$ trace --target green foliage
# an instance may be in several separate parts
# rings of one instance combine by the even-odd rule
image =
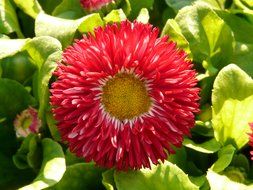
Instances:
[[[253,106],[253,82],[251,78],[243,71],[239,67],[235,65],[231,64],[221,70],[215,80],[214,85],[212,97],[213,111],[213,117],[212,121],[214,130],[215,137],[217,141],[224,145],[230,144],[234,145],[238,149],[242,148],[248,141],[248,132],[250,131],[248,123],[253,120],[253,116],[252,112]]]
[[[66,169],[64,154],[60,145],[51,139],[46,138],[42,140],[43,158],[42,165],[40,171],[38,175],[31,184],[20,188],[20,190],[41,189],[46,188],[52,186],[61,180],[62,177]]]
[[[21,37],[22,39],[23,35],[20,29],[17,17],[15,10],[13,6],[9,0],[1,0],[0,3],[0,33],[5,34],[9,34],[15,32],[20,39]]]
[[[50,189],[58,190],[67,189],[80,189],[84,190],[97,189],[102,189],[102,173],[103,169],[97,167],[92,163],[79,163],[68,166],[67,165],[66,171],[61,181],[51,188]],[[73,182],[73,178],[75,179]]]
[[[189,43],[193,58],[196,62],[201,63],[204,61],[208,64],[202,66],[208,70],[213,66],[220,69],[224,66],[229,63],[233,52],[233,44],[234,40],[231,29],[229,27],[215,12],[203,4],[197,4],[193,6],[189,6],[185,7],[179,11],[175,19],[181,29],[182,33],[185,37]]]
[[[187,175],[179,168],[175,165],[167,161],[164,162],[164,163],[157,166],[152,166],[152,169],[142,169],[138,171],[118,172],[114,172],[114,177],[117,189],[120,190],[152,190],[155,186],[156,190],[172,189],[185,190],[194,190],[199,188],[193,184],[189,179]]]
[[[251,190],[253,187],[252,185],[248,186],[245,185],[240,183],[237,183],[231,180],[227,177],[222,175],[220,175],[216,173],[211,170],[210,169],[207,173],[207,178],[209,183],[212,190]]]
[[[14,0],[14,1],[18,7],[24,11],[25,13],[34,18],[36,18],[38,14],[42,11],[42,9],[40,5],[37,0]]]
[[[0,87],[1,85],[0,92],[0,118],[5,118],[12,119],[18,114],[25,109],[30,105],[35,105],[35,100],[20,83],[10,79],[2,79],[4,78],[0,79]]]
[[[80,0],[0,0],[0,189],[7,190],[17,189],[26,190],[52,189],[95,190],[163,190],[167,189],[184,190],[217,190],[244,190],[253,189],[253,166],[249,157],[250,149],[248,145],[250,129],[248,123],[253,121],[253,52],[253,3],[249,0],[116,0],[99,10],[91,13],[85,10],[80,4]],[[175,42],[178,48],[183,49],[188,55],[187,59],[193,63],[193,67],[197,72],[198,85],[201,89],[200,112],[196,117],[195,127],[191,131],[191,136],[184,138],[182,147],[173,147],[175,153],[168,156],[167,160],[157,165],[152,165],[151,169],[145,168],[138,170],[117,171],[116,169],[106,169],[98,167],[92,162],[86,164],[84,158],[80,158],[70,152],[70,148],[62,140],[49,101],[51,83],[55,80],[53,73],[57,67],[57,63],[61,60],[64,49],[87,33],[94,34],[94,28],[103,27],[107,24],[118,23],[126,19],[133,20],[146,24],[150,23],[161,28],[161,37],[169,35],[169,41]],[[29,106],[38,108],[39,116],[43,124],[39,134],[31,134],[25,138],[16,138],[13,122],[16,116]],[[243,180],[234,181],[233,172],[242,172]]]

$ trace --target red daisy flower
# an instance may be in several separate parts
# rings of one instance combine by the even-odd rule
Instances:
[[[110,3],[114,1],[115,0],[80,0],[80,2],[85,9],[89,11],[93,11],[98,10]]]
[[[195,87],[197,83],[196,73],[192,68],[192,63],[186,59],[186,52],[176,49],[176,44],[168,41],[168,36],[158,38],[159,30],[151,25],[134,22],[125,21],[118,24],[108,25],[104,28],[96,28],[94,36],[89,34],[64,51],[63,60],[54,74],[59,78],[52,85],[51,103],[54,107],[53,112],[58,123],[58,127],[64,140],[68,142],[71,151],[75,152],[77,156],[84,157],[86,161],[95,161],[98,165],[110,168],[114,166],[118,169],[138,169],[142,167],[150,167],[151,162],[157,164],[159,159],[162,161],[167,158],[167,153],[173,153],[172,145],[180,147],[183,140],[183,135],[189,135],[189,131],[194,125],[194,112],[198,112],[199,88]]]
[[[15,119],[13,124],[16,132],[16,136],[19,137],[26,137],[31,133],[39,133],[39,129],[41,128],[42,124],[40,119],[39,119],[37,110],[31,107],[28,107],[28,108],[22,111],[20,115],[17,115]]]
[[[251,135],[250,133],[249,136],[250,134],[249,139],[249,144],[252,148],[253,146],[253,123],[249,123],[250,127],[252,131]],[[251,151],[250,152],[251,156],[251,160],[253,160],[253,150]]]

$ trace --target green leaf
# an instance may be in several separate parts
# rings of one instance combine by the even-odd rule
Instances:
[[[36,36],[50,36],[55,38],[59,40],[62,44],[63,48],[67,47],[69,45],[73,42],[75,34],[78,30],[81,32],[91,32],[95,29],[94,28],[99,26],[103,26],[103,22],[99,14],[97,13],[91,14],[89,15],[76,20],[71,20],[54,17],[43,13],[40,13],[36,19],[35,24],[35,32]]]
[[[41,150],[39,145],[38,144],[39,140],[37,136],[33,134],[31,134],[25,138],[22,143],[20,147],[17,151],[15,155],[13,157],[13,161],[17,168],[21,169],[32,168],[35,170],[39,169],[39,167],[41,164]]]
[[[39,101],[40,105],[39,110],[39,117],[43,120],[44,120],[46,110],[48,110],[49,102],[49,93],[48,84],[54,70],[56,69],[57,65],[56,63],[61,59],[61,54],[62,54],[60,42],[54,38],[47,36],[43,36],[45,37],[40,37],[34,38],[28,42],[26,44],[22,49],[27,50],[35,65],[37,66],[38,70],[35,74],[33,84],[33,92],[35,96]]]
[[[227,177],[223,175],[220,175],[211,170],[208,170],[207,174],[207,178],[209,182],[211,189],[212,190],[252,190],[253,186],[253,185],[247,185],[249,186],[239,183],[235,182],[231,180]]]
[[[58,190],[69,189],[78,190],[78,189],[82,190],[101,189],[102,189],[102,182],[101,184],[102,177],[102,173],[103,169],[99,168],[94,165],[94,163],[78,163],[67,167],[66,171],[61,181],[51,188],[50,189]]]
[[[150,16],[149,18],[149,13],[148,9],[145,8],[141,9],[141,10],[136,20],[139,22],[146,24],[148,23]]]
[[[189,43],[193,58],[196,62],[201,63],[205,60],[208,64],[220,69],[221,68],[229,63],[233,52],[233,45],[234,39],[231,31],[227,24],[212,10],[203,4],[198,4],[194,6],[188,6],[180,10],[177,15],[175,19],[181,29],[183,34]]]
[[[192,182],[196,185],[200,187],[199,189],[202,190],[210,190],[210,189],[207,179],[205,175],[203,175],[201,176],[196,177],[194,176],[195,177],[191,176],[189,177]]]
[[[103,178],[102,182],[104,186],[106,189],[107,190],[116,190],[116,185],[114,179],[114,169],[109,169],[111,170],[108,170],[104,172],[103,172],[102,176]]]
[[[237,66],[232,63],[221,70],[215,80],[214,85],[212,96],[213,112],[213,117],[212,121],[216,140],[223,145],[232,144],[238,149],[242,148],[248,141],[248,132],[250,132],[249,122],[253,121],[253,82],[251,78],[243,71]]]
[[[23,34],[21,32],[18,21],[17,16],[15,10],[12,5],[10,1],[8,0],[1,0],[0,3],[0,33],[5,34],[9,34],[15,32],[16,32],[18,37],[21,38],[23,37]]]
[[[37,37],[32,39],[20,40],[0,40],[0,45],[6,46],[4,47],[0,46],[0,58],[11,56],[18,52],[27,51],[30,59],[33,64],[37,66],[37,70],[34,76],[33,87],[33,93],[39,101],[40,105],[39,110],[39,114],[40,118],[44,121],[45,113],[48,109],[49,103],[49,95],[48,84],[53,72],[57,66],[57,62],[61,59],[62,50],[61,52],[62,47],[60,43],[57,39],[47,36],[43,36],[41,37]]]
[[[152,169],[142,169],[138,171],[119,172],[115,172],[114,177],[116,184],[118,190],[153,190],[155,186],[155,190],[173,189],[182,190],[194,190],[199,188],[191,182],[186,174],[179,168],[175,165],[167,161],[166,161],[162,164],[160,164],[156,166],[152,166]]]
[[[244,35],[253,33],[253,25],[245,19],[242,17],[240,17],[228,12],[229,11],[224,11],[216,10],[216,12],[229,26],[233,32],[236,41],[237,41],[248,44],[251,43],[253,43],[253,35]]]
[[[191,53],[189,46],[189,43],[183,35],[181,30],[179,26],[175,20],[173,19],[168,19],[162,31],[161,36],[168,35],[172,41],[176,42],[178,47],[184,49],[190,56],[190,57],[192,56]]]
[[[62,177],[66,169],[64,154],[60,145],[56,142],[50,139],[46,138],[42,140],[43,156],[43,160],[41,169],[38,175],[33,182],[29,185],[20,188],[20,190],[33,190],[46,188],[54,185],[61,180]]]
[[[237,154],[239,155],[234,155],[233,159],[230,165],[238,168],[243,168],[248,174],[250,170],[250,164],[248,158],[243,154]]]
[[[62,1],[63,0],[38,0],[39,3],[43,9],[46,13],[51,15],[54,10]]]
[[[236,46],[235,48],[236,50],[233,55],[231,62],[232,62],[237,65],[248,74],[252,77],[253,77],[253,61],[252,63],[253,57],[253,44],[243,44],[238,42],[237,44],[236,42]]]
[[[214,137],[214,134],[212,126],[210,121],[207,121],[205,122],[197,120],[196,122],[195,120],[195,126],[196,127],[192,128],[191,132],[196,134],[199,135],[206,137]]]
[[[176,11],[178,11],[184,7],[187,6],[193,5],[195,3],[200,3],[204,4],[203,3],[207,6],[213,8],[218,8],[216,9],[222,8],[223,10],[224,6],[226,0],[179,0],[181,1],[175,0],[165,0],[167,4],[168,5],[174,9]]]
[[[228,145],[224,147],[218,152],[218,160],[212,165],[211,169],[216,172],[220,172],[224,170],[227,166],[228,167],[232,160],[236,149],[231,145]]]
[[[54,16],[62,18],[71,19],[76,19],[81,17],[85,15],[84,9],[83,8],[80,3],[80,0],[62,0],[62,1],[54,10],[52,14]]]
[[[103,18],[106,24],[107,23],[120,22],[125,20],[127,19],[125,14],[122,9],[117,9],[119,10],[113,10]]]
[[[51,135],[55,141],[59,141],[59,142],[61,141],[61,137],[58,129],[56,125],[57,123],[57,121],[55,120],[51,111],[47,111],[46,114],[46,122],[49,129]],[[48,109],[51,110],[51,109],[52,108]]]
[[[18,52],[22,51],[23,46],[24,46],[29,39],[0,39],[0,59],[2,59],[9,56],[12,56]]]
[[[42,154],[41,145],[40,147],[38,136],[33,137],[30,141],[29,146],[29,151],[27,155],[27,161],[28,165],[36,171],[37,170],[38,170],[41,164],[42,158]]]
[[[35,19],[39,13],[43,11],[40,5],[37,0],[14,0],[15,4],[16,2],[17,7],[18,7],[22,10],[27,14]]]
[[[0,60],[0,64],[2,68],[2,76],[3,78],[7,78],[15,80],[23,84],[26,81],[31,78],[36,69],[35,65],[29,60],[29,55],[26,53],[28,52],[19,52],[13,56],[5,58]]]
[[[31,134],[25,138],[22,143],[20,147],[16,153],[13,157],[13,161],[17,168],[21,169],[25,169],[30,167],[29,166],[27,162],[27,155],[29,151],[29,146],[31,139],[35,137],[35,135]]]
[[[141,9],[144,8],[151,9],[153,8],[154,0],[129,0],[129,1],[131,5],[131,6],[130,19],[135,19],[138,15]]]
[[[181,1],[175,0],[165,0],[166,4],[171,7],[175,10],[177,11],[181,9],[186,6],[192,5],[196,0],[179,0]]]
[[[15,116],[25,109],[30,105],[34,105],[35,104],[35,100],[27,91],[21,84],[13,80],[7,79],[2,79],[4,78],[0,79],[0,87],[1,85],[0,92],[0,117],[3,118],[13,119]]]
[[[48,109],[49,103],[49,93],[48,84],[53,72],[56,68],[57,66],[56,62],[60,60],[62,51],[61,50],[61,45],[59,41],[51,37],[45,36],[44,37],[40,37],[34,38],[27,43],[26,44],[23,49],[27,50],[32,59],[34,63],[38,68],[38,70],[35,76],[35,79],[33,83],[34,86],[33,91],[35,95],[38,99],[40,104],[39,111],[39,117],[44,120],[45,115],[44,115],[46,110]]]
[[[190,139],[186,138],[185,137],[183,144],[185,146],[192,149],[196,150],[196,151],[208,154],[217,152],[220,148],[221,147],[219,143],[214,139],[212,139],[203,143],[199,144],[197,144]]]
[[[17,169],[15,165],[13,163],[11,158],[9,157],[8,157],[0,152],[0,189],[7,190],[9,190],[18,189],[18,188],[26,183],[30,183],[28,182],[31,181],[34,176],[33,172],[30,170],[21,170]]]
[[[69,151],[71,150],[67,149],[65,153],[66,165],[68,166],[73,165],[78,163],[82,163],[84,162],[84,158],[80,157],[78,157],[73,153]]]

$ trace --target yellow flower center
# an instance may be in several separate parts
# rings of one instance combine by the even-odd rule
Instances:
[[[119,73],[112,78],[108,80],[102,89],[102,103],[106,111],[112,116],[120,120],[131,119],[144,113],[148,112],[151,105],[151,100],[150,98],[144,82],[139,79],[132,74],[124,73]]]

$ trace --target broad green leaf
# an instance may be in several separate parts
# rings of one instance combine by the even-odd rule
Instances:
[[[183,144],[185,146],[192,149],[196,150],[196,151],[208,154],[217,152],[220,148],[221,147],[219,143],[214,139],[212,139],[203,143],[199,144],[197,144],[190,139],[186,138],[185,137]]]
[[[177,11],[183,8],[183,7],[192,5],[196,0],[179,0],[181,1],[175,0],[165,0],[165,2],[166,2],[168,6],[172,7],[173,9]]]
[[[49,103],[49,93],[48,84],[53,72],[57,66],[56,62],[60,60],[61,58],[61,45],[59,41],[54,38],[47,36],[43,36],[45,37],[40,37],[34,38],[27,43],[26,44],[22,49],[27,50],[35,65],[37,66],[38,70],[35,74],[33,84],[33,92],[35,96],[39,101],[40,104],[39,109],[39,114],[40,118],[44,120],[45,115],[45,111],[48,109]]]
[[[25,183],[28,183],[33,179],[34,175],[30,170],[19,170],[14,164],[12,160],[12,156],[14,155],[17,150],[18,146],[17,145],[17,141],[14,129],[13,130],[12,120],[11,122],[6,124],[6,120],[4,122],[0,124],[0,189],[4,189],[2,190],[9,189],[16,189],[21,185]],[[12,182],[15,181],[15,183]]]
[[[20,190],[34,190],[46,188],[54,185],[60,181],[66,169],[64,154],[60,145],[54,141],[48,138],[42,139],[43,158],[42,166],[40,171],[38,175],[33,182],[29,185],[20,188]]]
[[[94,28],[99,26],[103,26],[103,22],[99,14],[97,13],[91,14],[76,20],[71,20],[54,17],[43,13],[40,13],[36,19],[35,24],[35,32],[36,36],[49,36],[53,37],[57,39],[62,43],[63,47],[64,48],[71,44],[73,42],[74,38],[75,35],[78,30],[81,32],[91,32],[95,29]]]
[[[220,69],[221,68],[229,63],[233,52],[233,45],[234,39],[231,31],[227,24],[212,10],[203,4],[198,4],[194,6],[189,6],[185,7],[179,11],[175,19],[181,29],[183,34],[189,43],[193,58],[196,62],[201,63],[204,61],[206,61],[208,65],[206,66],[213,66]]]
[[[37,0],[14,0],[14,1],[18,7],[22,10],[27,14],[35,19],[40,12],[43,11],[40,5]]]
[[[187,167],[186,168],[187,162],[187,155],[185,147],[182,146],[181,148],[174,148],[175,152],[175,154],[170,154],[167,159],[167,160],[173,164],[176,164],[177,166],[178,167],[184,171],[185,171]]]
[[[46,13],[51,15],[54,10],[62,1],[63,0],[38,0],[39,3],[45,12]]]
[[[210,190],[210,187],[208,183],[207,179],[205,175],[200,176],[197,177],[193,176],[195,177],[191,176],[189,177],[192,182],[196,185],[200,187],[198,188],[201,190]]]
[[[73,165],[78,163],[82,163],[84,162],[84,158],[80,157],[78,157],[73,153],[69,151],[71,150],[67,149],[65,153],[65,158],[67,167],[68,166]]]
[[[27,52],[19,52],[13,56],[4,58],[0,60],[0,64],[2,68],[2,78],[7,78],[15,80],[23,84],[23,83],[29,79],[31,79],[33,74],[36,69],[35,65],[29,60],[29,54],[28,56]]]
[[[245,19],[242,17],[240,17],[228,12],[229,11],[224,11],[216,10],[216,12],[229,26],[233,32],[236,41],[238,41],[247,44],[253,43],[253,35],[244,35],[253,33],[253,25]]]
[[[130,19],[135,19],[138,15],[141,9],[143,8],[152,9],[154,2],[154,0],[129,0],[131,6]]]
[[[7,35],[1,34],[0,35],[0,39],[9,39],[9,37]]]
[[[22,143],[20,147],[17,151],[15,155],[13,157],[13,161],[17,168],[21,169],[32,168],[35,170],[39,169],[39,167],[41,164],[41,149],[39,144],[38,146],[38,140],[39,142],[38,136],[34,135],[35,134],[31,134],[25,138]]]
[[[253,185],[248,185],[248,186],[244,184],[238,183],[231,180],[227,177],[223,175],[218,174],[211,170],[208,170],[207,174],[207,178],[209,182],[211,189],[212,190],[251,190],[253,189]]]
[[[97,167],[92,163],[79,163],[69,166],[67,166],[66,171],[60,182],[51,188],[50,189],[56,190],[71,189],[76,190],[80,189],[81,190],[102,189],[102,184],[101,182],[103,169]]]
[[[178,47],[179,47],[185,50],[191,56],[190,52],[189,43],[183,35],[181,30],[177,23],[174,19],[168,19],[162,31],[161,36],[167,35],[171,38],[170,39],[176,42]]]
[[[38,136],[36,136],[30,140],[29,145],[29,151],[27,155],[27,162],[30,168],[32,168],[36,171],[38,170],[41,164],[42,158],[42,152],[41,147],[39,143],[39,139]]]
[[[224,170],[227,166],[228,167],[232,160],[236,149],[231,145],[228,145],[224,147],[218,152],[218,160],[212,165],[211,169],[216,172],[220,172]]]
[[[55,141],[61,141],[61,137],[58,129],[56,125],[57,123],[57,121],[55,120],[51,111],[47,111],[46,114],[46,122],[49,129],[51,135]],[[51,110],[51,108],[48,109]]]
[[[225,0],[179,0],[181,1],[175,0],[165,0],[166,3],[176,11],[177,11],[183,8],[183,7],[193,5],[195,3],[203,3],[201,4],[205,3],[207,7],[208,6],[214,8],[219,8],[217,9],[222,8],[222,9],[224,8]]]
[[[114,179],[114,169],[109,169],[111,170],[108,170],[104,172],[103,172],[102,176],[103,178],[102,182],[104,186],[106,189],[107,190],[116,190],[116,185]]]
[[[5,34],[9,34],[15,32],[16,32],[18,37],[21,38],[23,37],[23,34],[21,32],[18,21],[16,13],[14,8],[9,0],[1,0],[0,3],[0,33]]]
[[[126,15],[128,16],[131,12],[132,8],[131,7],[130,0],[125,0],[121,1],[119,8],[120,7],[121,7]]]
[[[195,124],[194,128],[192,128],[191,132],[205,137],[214,137],[214,132],[212,126],[211,121],[207,121],[205,122],[197,120],[196,122],[195,120]]]
[[[155,186],[155,190],[173,189],[182,190],[196,190],[199,188],[191,182],[186,174],[179,168],[175,165],[167,161],[166,161],[162,164],[160,164],[156,166],[152,166],[152,169],[142,169],[138,171],[119,172],[115,172],[114,177],[116,185],[118,190],[153,190]]]
[[[20,51],[22,51],[23,46],[25,45],[28,40],[29,39],[0,39],[0,59],[2,59],[9,56],[13,56],[15,54]]]
[[[221,70],[215,80],[214,85],[212,96],[213,112],[213,117],[212,121],[216,140],[223,145],[232,144],[238,149],[242,148],[248,141],[248,132],[250,132],[249,122],[253,121],[253,82],[251,78],[242,70],[238,66],[231,64]]]
[[[8,157],[0,152],[0,189],[5,190],[10,190],[17,189],[21,186],[31,181],[34,176],[34,173],[30,170],[19,170],[13,163],[11,157]]]
[[[17,168],[21,169],[25,169],[30,167],[29,166],[27,162],[27,155],[29,152],[29,145],[32,138],[35,138],[35,135],[33,134],[31,134],[25,138],[22,143],[20,147],[17,151],[15,155],[13,157],[13,161]]]
[[[80,0],[62,0],[62,1],[54,10],[52,14],[54,16],[62,18],[71,19],[76,19],[81,17],[85,15],[84,9],[83,8],[80,3]]]
[[[148,23],[150,16],[149,18],[149,13],[148,9],[145,8],[141,9],[141,10],[136,20],[139,22],[146,24]]]
[[[3,118],[13,119],[15,116],[25,109],[30,105],[34,105],[35,104],[35,100],[27,91],[21,84],[13,80],[7,79],[2,79],[4,78],[0,79],[0,105],[0,117]]]
[[[234,155],[233,159],[230,165],[238,168],[243,168],[248,174],[250,170],[250,164],[248,158],[243,154],[237,154],[239,155]]]
[[[248,10],[253,12],[252,10],[253,8],[253,1],[251,0],[234,0],[234,4],[239,8],[244,10]]]
[[[248,74],[252,77],[253,77],[253,44],[243,44],[238,42],[236,45],[235,49],[231,62],[237,65]]]
[[[106,24],[107,23],[120,22],[125,20],[127,19],[125,14],[122,9],[117,9],[119,10],[113,10],[103,18]]]

